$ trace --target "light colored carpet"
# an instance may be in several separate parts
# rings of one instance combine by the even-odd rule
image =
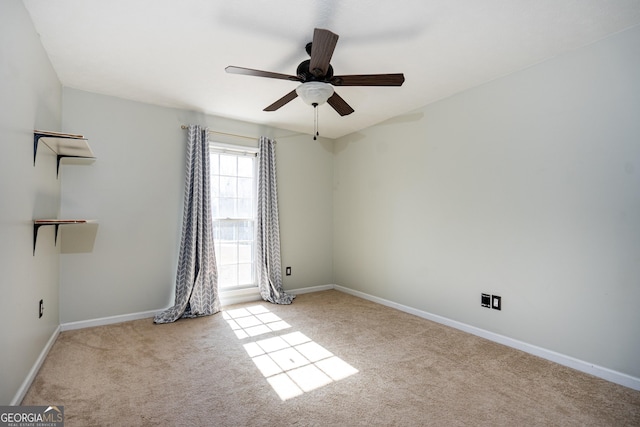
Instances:
[[[299,295],[290,307],[258,302],[226,307],[224,312],[205,318],[179,320],[175,324],[155,325],[148,319],[61,333],[23,401],[23,405],[64,405],[67,426],[159,426],[356,426],[640,426],[640,392],[608,382],[501,345],[433,322],[336,291],[328,291]]]

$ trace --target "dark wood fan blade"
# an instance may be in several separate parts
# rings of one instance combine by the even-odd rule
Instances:
[[[339,36],[328,30],[315,28],[314,33],[311,51],[311,57],[309,67],[310,72],[317,77],[321,76],[325,76],[328,70],[331,58],[338,40]]]
[[[348,115],[354,112],[353,108],[347,104],[345,100],[339,96],[335,91],[332,96],[328,98],[327,103],[332,107],[342,116]]]
[[[397,73],[395,74],[382,74],[360,75],[350,75],[334,76],[330,81],[331,84],[335,86],[401,86],[405,80],[403,73]]]
[[[278,100],[264,109],[263,111],[275,111],[294,99],[298,96],[296,90],[294,90],[289,93]]]
[[[299,77],[295,76],[272,72],[265,71],[246,68],[233,66],[228,66],[224,69],[227,73],[238,74],[253,76],[271,78],[288,80],[295,81],[300,81]]]

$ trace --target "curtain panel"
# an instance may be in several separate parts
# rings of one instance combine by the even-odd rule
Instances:
[[[259,141],[258,165],[257,238],[258,284],[261,296],[266,301],[279,304],[290,304],[296,296],[285,294],[282,283],[280,241],[276,171],[275,141],[262,136]]]
[[[188,137],[182,232],[176,278],[175,301],[174,306],[155,316],[154,323],[170,323],[182,317],[194,317],[214,314],[220,311],[220,305],[218,287],[218,276],[213,242],[210,183],[210,161],[208,141],[208,130],[196,125],[190,125],[187,130]]]

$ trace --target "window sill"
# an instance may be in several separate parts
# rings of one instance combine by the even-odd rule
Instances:
[[[257,287],[253,287],[249,288],[228,290],[220,290],[220,301],[222,306],[247,302],[253,301],[257,301],[261,300],[260,292]]]

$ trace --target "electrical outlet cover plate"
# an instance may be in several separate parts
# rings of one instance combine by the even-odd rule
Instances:
[[[492,295],[492,308],[497,310],[501,310],[501,298],[500,296]]]

